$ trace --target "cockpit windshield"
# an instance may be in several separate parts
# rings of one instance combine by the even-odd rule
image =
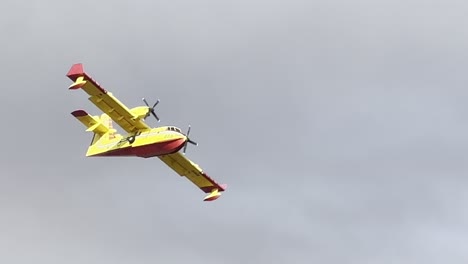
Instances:
[[[174,131],[181,133],[182,133],[180,129],[175,127],[167,127],[167,130]]]

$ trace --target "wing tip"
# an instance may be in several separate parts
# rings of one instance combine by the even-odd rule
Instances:
[[[204,192],[209,193],[208,195],[204,197],[203,201],[213,201],[218,199],[222,194],[222,192],[226,190],[227,188],[227,184],[215,184],[215,186],[203,187],[201,188]]]
[[[101,85],[94,80],[84,72],[84,68],[82,63],[77,63],[72,65],[66,76],[74,82],[69,88],[71,90],[79,89],[80,88],[88,81],[92,83],[100,92],[104,94],[108,93],[108,91],[104,89]],[[83,79],[79,81],[79,77],[83,77]]]
[[[84,75],[84,68],[82,63],[76,63],[75,65],[74,63],[68,72],[66,76],[70,78],[70,79],[74,81],[80,76]]]
[[[217,188],[218,188],[220,192],[225,191],[227,188],[227,184],[219,184],[207,174],[204,172],[201,174],[209,181]],[[208,193],[209,191],[210,193],[212,187],[208,187],[206,188],[202,188],[203,190],[204,191]]]

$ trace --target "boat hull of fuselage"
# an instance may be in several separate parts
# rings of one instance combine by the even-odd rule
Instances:
[[[170,154],[179,151],[183,147],[186,140],[183,138],[176,139],[170,140],[163,142],[157,142],[150,144],[135,146],[129,146],[108,151],[90,156],[95,157],[100,157],[119,156],[123,157],[134,156],[146,158]]]

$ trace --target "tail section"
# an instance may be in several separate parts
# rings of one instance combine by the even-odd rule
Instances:
[[[108,139],[111,140],[115,138],[117,134],[116,131],[113,127],[113,122],[111,118],[106,114],[102,114],[100,117],[100,120],[102,124],[107,125],[108,129]]]
[[[82,110],[77,110],[70,113],[85,126],[87,127],[86,131],[95,133],[94,134],[91,144],[92,145],[102,138],[104,136],[108,136],[108,139],[112,139],[116,137],[116,130],[112,126],[112,121],[107,114],[102,114],[101,117],[89,115],[86,111]]]

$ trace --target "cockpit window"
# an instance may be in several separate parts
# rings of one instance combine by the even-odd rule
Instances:
[[[180,133],[181,133],[181,130],[179,128],[173,127],[169,127],[166,129],[172,131],[176,131]]]

